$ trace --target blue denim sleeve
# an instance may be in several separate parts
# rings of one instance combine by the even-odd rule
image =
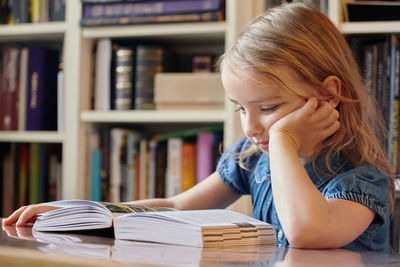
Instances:
[[[251,144],[247,138],[242,138],[228,150],[224,152],[221,156],[217,165],[216,171],[220,176],[223,182],[231,188],[235,192],[241,194],[249,194],[249,183],[247,177],[246,171],[239,166],[237,157],[239,153],[245,151]]]
[[[386,223],[388,211],[388,196],[389,192],[388,185],[388,176],[373,166],[360,166],[340,174],[335,178],[331,179],[322,192],[327,199],[341,199],[353,201],[361,204],[371,209],[376,215],[374,221],[374,223],[381,225]]]

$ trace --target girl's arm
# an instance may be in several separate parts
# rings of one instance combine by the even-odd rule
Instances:
[[[233,191],[226,185],[222,181],[218,173],[214,172],[210,176],[200,183],[189,189],[175,196],[164,199],[161,198],[157,199],[151,199],[139,200],[131,202],[130,203],[134,204],[152,206],[157,206],[170,207],[184,210],[185,209],[201,209],[224,208],[238,199],[239,195]]]
[[[270,130],[269,152],[270,156],[272,190],[277,213],[286,236],[291,246],[301,248],[332,248],[344,246],[355,239],[368,228],[374,217],[374,213],[368,208],[355,202],[344,200],[327,200],[315,186],[312,182],[301,161],[299,155],[313,155],[320,149],[318,145],[326,138],[336,132],[339,126],[337,111],[327,103],[322,104],[319,108],[316,99],[311,99],[301,108],[285,117],[272,126]]]

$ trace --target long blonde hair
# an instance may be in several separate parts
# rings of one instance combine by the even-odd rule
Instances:
[[[324,96],[330,93],[323,91],[322,82],[325,78],[331,75],[337,76],[341,82],[341,95],[339,96],[340,102],[337,108],[340,115],[339,119],[341,127],[335,134],[326,140],[324,148],[325,160],[330,171],[329,159],[334,155],[342,154],[356,166],[367,164],[372,164],[389,176],[389,196],[388,200],[391,212],[393,212],[395,190],[394,185],[395,178],[383,148],[383,141],[386,137],[384,123],[373,99],[367,94],[359,68],[344,37],[327,17],[317,10],[300,3],[284,5],[270,9],[250,22],[237,37],[231,47],[220,59],[221,68],[227,67],[236,73],[240,74],[241,70],[249,70],[263,73],[283,83],[279,78],[279,74],[273,73],[273,67],[279,65],[288,66],[296,72],[298,76],[314,85]],[[256,150],[251,146],[245,155],[241,155],[241,162]]]

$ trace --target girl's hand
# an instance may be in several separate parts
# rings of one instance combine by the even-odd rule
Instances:
[[[16,224],[17,228],[23,226],[27,223],[33,223],[36,219],[38,214],[49,211],[61,208],[59,207],[52,206],[38,205],[30,205],[28,206],[24,206],[13,212],[8,218],[4,218],[2,221],[3,226],[4,225],[9,225]]]
[[[321,147],[322,141],[336,132],[340,126],[338,119],[339,115],[338,111],[327,102],[323,100],[318,106],[318,100],[315,98],[309,98],[305,105],[290,113],[273,124],[269,131],[270,139],[270,143],[275,137],[287,138],[295,147],[298,152],[299,156],[305,158],[313,156]]]

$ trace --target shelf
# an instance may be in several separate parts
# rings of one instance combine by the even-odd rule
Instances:
[[[189,111],[183,110],[169,111],[139,111],[134,110],[130,111],[85,111],[81,113],[81,121],[89,123],[206,123],[210,122],[215,123],[224,122],[226,114],[224,110],[201,110],[195,111],[191,110]]]
[[[27,142],[50,143],[63,143],[64,139],[64,135],[65,134],[56,132],[34,131],[0,131],[0,142]]]
[[[341,32],[344,34],[368,34],[391,33],[400,33],[400,21],[381,21],[377,22],[345,22],[341,23],[340,28]]]
[[[52,40],[62,40],[63,36],[66,31],[66,26],[65,22],[48,22],[46,23],[29,23],[25,24],[5,25],[0,25],[0,42],[19,41]]]
[[[196,39],[203,38],[220,40],[224,40],[225,36],[226,26],[226,22],[201,22],[199,23],[185,23],[163,24],[135,25],[113,26],[92,27],[88,28],[82,28],[82,36],[85,38],[92,38],[96,39],[103,38],[111,38],[156,37],[160,39],[166,38],[171,39],[188,39],[192,38]]]

